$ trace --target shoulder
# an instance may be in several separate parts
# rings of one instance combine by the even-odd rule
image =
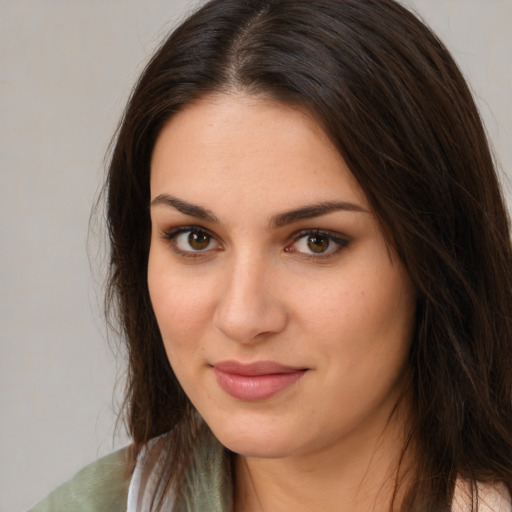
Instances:
[[[510,494],[506,486],[502,483],[478,483],[477,487],[478,493],[478,510],[481,512],[512,512],[512,503]],[[472,509],[471,505],[473,493],[471,484],[466,481],[459,479],[456,484],[452,512],[465,512],[468,508]]]
[[[56,489],[45,499],[28,512],[126,512],[127,497],[133,466],[130,462],[130,448],[124,448],[98,460],[82,469],[71,479]]]

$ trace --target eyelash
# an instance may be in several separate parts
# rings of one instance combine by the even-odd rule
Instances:
[[[212,241],[216,241],[215,236],[205,229],[198,226],[183,226],[163,232],[162,237],[170,246],[173,251],[184,258],[204,258],[211,254],[211,249],[195,250],[189,250],[189,251],[180,249],[177,245],[177,239],[179,235],[189,233],[189,237],[191,234],[206,235]]]
[[[320,261],[331,258],[350,245],[350,240],[338,233],[316,229],[311,229],[298,232],[293,235],[292,242],[284,248],[284,252],[289,253],[295,253],[307,259]],[[171,229],[162,233],[162,239],[170,245],[172,250],[177,254],[185,258],[205,258],[211,255],[212,249],[207,248],[200,250],[182,250],[177,245],[177,239],[180,235],[190,233],[188,234],[206,235],[209,239],[208,245],[213,241],[220,245],[215,236],[206,229],[198,226],[182,226],[177,228]],[[301,252],[293,248],[301,239],[314,236],[326,238],[329,244],[326,251],[317,253],[318,254]],[[334,249],[330,249],[331,242],[337,245]],[[213,250],[223,250],[218,247]]]
[[[292,244],[288,245],[284,250],[288,253],[298,253],[302,256],[314,260],[325,260],[336,255],[341,251],[349,246],[350,242],[349,238],[341,236],[339,233],[315,229],[311,229],[305,230],[299,232],[294,235]],[[333,243],[338,246],[333,249],[327,248],[326,252],[316,253],[318,254],[300,252],[291,248],[296,244],[303,239],[316,236],[324,238],[328,240],[329,244]]]

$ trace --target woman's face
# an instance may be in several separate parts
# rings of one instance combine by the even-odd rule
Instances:
[[[169,360],[182,388],[220,441],[234,452],[261,457],[284,457],[334,449],[363,441],[381,433],[397,400],[409,350],[415,307],[415,292],[405,268],[387,245],[366,198],[341,156],[315,121],[300,110],[256,97],[220,94],[205,97],[171,118],[161,132],[155,145],[151,165],[151,208],[152,232],[148,274],[149,291]]]

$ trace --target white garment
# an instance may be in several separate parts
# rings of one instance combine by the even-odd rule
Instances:
[[[138,456],[135,468],[132,475],[128,492],[127,505],[127,512],[148,512],[154,495],[156,490],[157,480],[157,474],[154,467],[149,475],[141,496],[142,476],[146,468],[145,461],[145,457],[147,453],[147,447]],[[174,508],[174,497],[168,494],[165,498],[164,503],[164,510],[172,512]],[[154,442],[150,442],[151,447]]]

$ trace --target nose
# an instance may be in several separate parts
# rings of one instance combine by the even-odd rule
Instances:
[[[278,297],[278,285],[275,279],[270,266],[253,260],[240,261],[227,270],[228,275],[221,288],[213,319],[215,327],[231,340],[244,344],[255,344],[273,335],[283,331],[288,320],[288,316],[283,299]]]

